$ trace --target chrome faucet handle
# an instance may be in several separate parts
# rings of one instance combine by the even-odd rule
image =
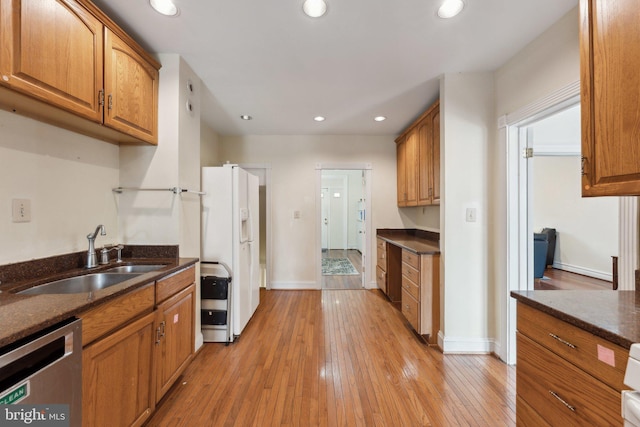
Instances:
[[[119,263],[123,262],[122,261],[122,250],[124,247],[124,245],[120,244],[116,246],[117,254],[117,258],[116,262]]]
[[[101,251],[101,256],[99,264],[104,265],[109,263],[109,259],[108,255],[109,249],[108,249],[105,247],[103,247]]]
[[[100,264],[104,265],[109,263],[109,259],[108,254],[111,250],[117,250],[117,258],[116,262],[118,263],[122,262],[121,256],[121,252],[124,247],[124,245],[120,244],[116,245],[112,245],[109,249],[106,245],[101,249],[101,257]]]

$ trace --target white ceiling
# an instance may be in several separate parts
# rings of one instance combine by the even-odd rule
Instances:
[[[159,15],[150,7],[147,0],[94,0],[94,2],[148,50],[155,53],[176,53],[183,57],[203,81],[202,120],[222,135],[265,134],[336,134],[397,135],[437,98],[439,89],[438,78],[444,73],[494,71],[576,5],[579,0],[465,0],[466,7],[461,14],[449,21],[436,17],[436,10],[443,0],[326,0],[329,12],[323,17],[314,20],[302,13],[302,0],[174,0],[180,11],[179,17],[170,18]],[[375,115],[385,115],[389,119],[380,123],[372,121]],[[312,119],[319,114],[328,119],[320,124]],[[254,120],[241,121],[240,114],[250,114]]]

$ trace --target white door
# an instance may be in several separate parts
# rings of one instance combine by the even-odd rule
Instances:
[[[322,223],[321,228],[322,232],[321,233],[322,249],[327,250],[329,246],[329,215],[330,211],[329,188],[322,188],[321,193],[321,219]]]

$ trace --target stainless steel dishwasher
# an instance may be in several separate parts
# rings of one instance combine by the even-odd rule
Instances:
[[[74,427],[81,427],[82,391],[82,361],[81,320],[71,319],[11,345],[0,352],[0,404],[29,405],[68,405],[68,418],[64,424]],[[4,410],[10,410],[9,406]]]

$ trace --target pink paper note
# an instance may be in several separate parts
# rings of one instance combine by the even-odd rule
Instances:
[[[605,347],[598,344],[597,347],[598,360],[599,360],[613,367],[615,367],[615,354],[613,350]]]

